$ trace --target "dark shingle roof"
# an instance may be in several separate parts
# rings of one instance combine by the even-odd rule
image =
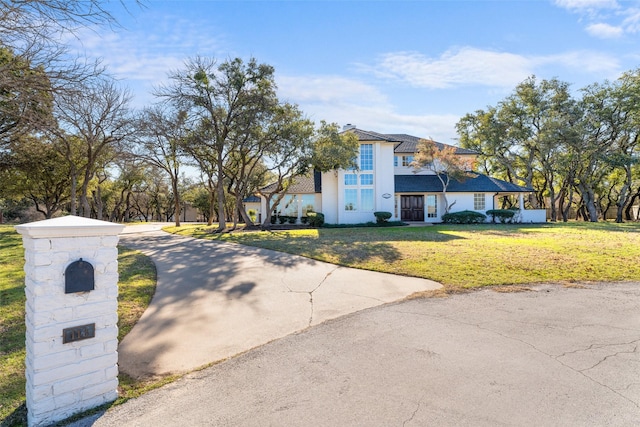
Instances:
[[[247,197],[242,200],[245,203],[255,203],[260,202],[261,198],[255,195],[252,195]]]
[[[287,191],[288,194],[302,194],[321,193],[321,173],[315,170],[312,175],[308,176],[304,176],[296,178],[294,182]],[[267,193],[272,192],[275,188],[275,183],[262,188],[261,192]]]
[[[400,141],[402,141],[394,149],[395,153],[417,153],[417,145],[420,139],[425,139],[414,136],[405,134],[394,134],[390,135],[387,135]],[[463,155],[466,154],[473,155],[478,153],[471,150],[453,146],[457,149],[454,153]],[[441,151],[445,147],[451,147],[451,145],[436,142],[436,144]]]
[[[530,188],[524,187],[478,173],[472,173],[472,176],[461,182],[452,179],[447,189],[447,192],[481,192],[504,193],[512,193],[529,192],[534,191]],[[411,193],[442,192],[443,185],[436,175],[395,175],[395,193]]]
[[[395,153],[416,153],[419,140],[425,138],[422,138],[406,134],[381,134],[376,132],[363,130],[356,128],[352,128],[345,131],[354,133],[358,137],[359,141],[379,141],[392,142],[396,143],[394,150]],[[466,154],[473,155],[478,153],[471,150],[456,147],[456,154]],[[449,145],[438,142],[436,142],[437,146],[441,149]]]
[[[397,139],[393,138],[393,135],[388,135],[377,133],[378,132],[367,131],[355,128],[350,129],[346,132],[352,132],[357,136],[359,141],[376,141],[397,142],[401,142]]]

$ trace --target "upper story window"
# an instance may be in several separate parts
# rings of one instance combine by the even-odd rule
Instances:
[[[398,156],[394,156],[394,167],[397,167],[398,165]]]
[[[371,185],[373,185],[373,174],[361,174],[360,177],[360,185],[366,186]]]
[[[355,174],[345,174],[344,177],[344,184],[347,185],[357,185],[357,175]]]
[[[402,156],[402,166],[406,166],[404,167],[410,166],[414,159],[414,156]]]
[[[373,171],[373,144],[360,144],[360,170],[365,171]]]

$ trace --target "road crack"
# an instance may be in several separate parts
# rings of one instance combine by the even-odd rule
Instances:
[[[298,291],[291,289],[285,282],[282,278],[281,282],[286,289],[292,293],[309,294],[310,312],[308,323],[308,327],[312,325],[314,313],[314,294],[326,281],[340,266],[336,266],[330,271],[329,271],[317,285],[317,286],[310,291]]]

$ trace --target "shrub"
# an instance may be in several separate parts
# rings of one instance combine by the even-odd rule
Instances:
[[[252,222],[256,223],[255,222],[257,218],[257,213],[255,210],[251,209],[249,209],[247,213]]]
[[[487,217],[483,214],[478,212],[466,210],[462,211],[453,213],[448,213],[442,216],[442,220],[444,223],[463,224],[468,224],[481,223],[485,222]]]
[[[374,216],[376,217],[376,221],[379,225],[380,224],[387,222],[392,216],[391,212],[379,211],[378,212],[374,212]]]
[[[271,224],[275,224],[277,220],[277,217],[275,213],[273,214],[272,215],[270,219]]]
[[[485,212],[492,217],[492,222],[496,223],[496,219],[501,223],[506,223],[512,221],[516,211],[511,209],[493,209]]]
[[[288,217],[283,215],[282,215],[278,217],[279,224],[283,224],[287,221]]]
[[[290,217],[287,217],[289,225],[290,224],[295,224],[297,221],[297,217],[293,216],[288,216]]]
[[[313,227],[322,227],[324,224],[325,219],[323,214],[320,212],[308,212],[307,214],[309,222],[309,224]]]
[[[308,217],[306,216],[302,216],[300,219],[302,224],[307,224],[308,222]]]

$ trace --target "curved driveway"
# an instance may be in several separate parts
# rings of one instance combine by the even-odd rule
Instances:
[[[119,345],[119,365],[121,371],[138,378],[181,373],[227,358],[319,323],[367,308],[398,300],[418,291],[437,289],[441,285],[432,281],[347,268],[268,250],[173,235],[161,231],[161,224],[127,226],[121,237],[121,244],[141,251],[152,258],[157,267],[158,279],[156,292],[151,303],[139,321]]]
[[[280,339],[204,370],[192,372],[177,381],[71,425],[75,427],[212,426],[328,426],[488,426],[640,426],[640,283],[614,284],[590,284],[581,289],[550,285],[533,286],[529,292],[498,293],[490,289],[444,298],[416,299],[360,311]]]

